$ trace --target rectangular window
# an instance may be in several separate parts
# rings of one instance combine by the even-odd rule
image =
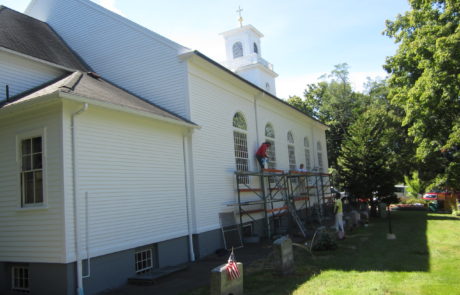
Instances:
[[[11,289],[17,291],[25,292],[29,292],[30,291],[29,284],[29,270],[28,266],[13,266],[12,269],[12,280]]]
[[[312,170],[311,169],[310,155],[310,151],[309,149],[305,149],[305,169],[308,171]]]
[[[22,139],[20,144],[21,166],[20,178],[21,184],[21,206],[24,207],[43,204],[44,197],[43,188],[43,149],[42,136],[32,138]]]
[[[323,172],[324,171],[323,168],[323,164],[322,153],[320,152],[318,152],[318,160],[319,172]]]
[[[135,252],[135,269],[137,274],[139,274],[144,273],[149,271],[153,268],[153,264],[152,249],[148,248],[150,249],[146,249],[140,250]]]
[[[234,147],[236,166],[236,170],[245,172],[249,171],[248,149],[247,146],[247,136],[245,133],[234,131]],[[250,179],[246,176],[244,176],[240,178],[240,182],[243,183],[248,184]]]
[[[266,139],[266,142],[268,142],[271,144],[270,148],[269,148],[267,153],[269,157],[268,166],[271,169],[276,169],[276,157],[275,142],[272,140]]]
[[[296,169],[295,150],[294,146],[288,145],[288,149],[289,165],[289,169],[293,171],[297,170]]]

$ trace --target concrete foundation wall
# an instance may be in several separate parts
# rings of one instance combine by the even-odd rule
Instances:
[[[119,287],[127,283],[127,279],[136,275],[135,268],[135,255],[136,249],[149,247],[152,248],[153,260],[154,267],[162,267],[187,263],[189,260],[189,253],[188,236],[182,237],[140,247],[91,258],[90,263],[90,270],[89,277],[83,279],[84,291],[86,295],[96,294],[102,291]],[[30,295],[36,295],[46,294],[49,295],[74,295],[76,291],[76,263],[65,264],[51,263],[20,263],[0,262],[0,294],[9,294],[11,291],[11,267],[14,265],[28,265],[29,269],[30,285]],[[211,231],[199,234],[194,236],[195,254],[197,259],[202,258],[224,247],[220,229],[216,229]],[[83,262],[83,276],[88,275],[88,263],[86,259]]]
[[[194,241],[195,255],[197,259],[202,258],[213,253],[218,249],[224,248],[222,233],[220,229],[214,230],[194,235]]]

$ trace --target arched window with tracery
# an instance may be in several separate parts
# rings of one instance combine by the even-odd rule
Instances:
[[[235,42],[233,45],[232,49],[233,53],[233,58],[243,57],[243,47],[241,42]]]
[[[320,142],[318,140],[317,145],[317,150],[318,162],[318,166],[319,172],[324,172],[323,161],[322,146]]]
[[[276,155],[275,138],[275,134],[274,129],[271,123],[267,123],[265,127],[265,135],[266,141],[271,143],[271,145],[268,151],[269,160],[268,164],[268,168],[273,169],[277,168],[276,167]]]
[[[287,134],[288,150],[289,168],[289,169],[293,171],[297,169],[296,164],[295,154],[294,137],[291,130]]]
[[[304,137],[304,144],[305,162],[305,169],[308,171],[312,170],[311,169],[310,152],[310,146],[308,137]]]
[[[240,112],[236,112],[233,117],[233,126],[234,144],[234,148],[236,167],[236,171],[249,171],[249,166],[247,140],[247,124],[244,115]]]

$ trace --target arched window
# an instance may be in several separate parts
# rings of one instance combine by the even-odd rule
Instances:
[[[294,143],[294,139],[293,135],[291,131],[290,130],[287,134],[288,150],[289,168],[291,170],[296,170],[295,150]]]
[[[317,150],[318,162],[318,166],[319,172],[324,172],[323,161],[322,150],[322,146],[320,142],[318,140],[317,145]]]
[[[242,113],[238,112],[234,114],[233,121],[233,127],[238,128],[243,130],[247,130],[247,126],[246,121]]]
[[[254,41],[253,48],[254,53],[258,54],[258,47],[256,43]]]
[[[243,47],[241,42],[237,42],[233,44],[233,49],[232,47],[233,53],[233,58],[243,57]]]
[[[268,168],[272,169],[276,168],[276,159],[275,138],[275,134],[274,129],[271,123],[267,123],[265,127],[265,133],[266,141],[271,143],[271,145],[268,151],[269,160],[268,164]]]
[[[265,87],[267,91],[270,91],[270,84],[267,82],[266,81]]]
[[[305,168],[308,172],[309,171],[311,170],[310,153],[310,147],[308,137],[304,137],[304,143],[305,161]]]
[[[246,121],[242,113],[238,112],[233,116],[233,123],[234,131],[233,129],[234,141],[234,148],[236,167],[236,171],[249,171],[249,166],[247,142],[247,126]]]

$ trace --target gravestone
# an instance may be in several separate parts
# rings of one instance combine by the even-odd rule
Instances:
[[[358,227],[360,223],[360,215],[358,211],[354,210],[352,212],[351,210],[352,223],[354,227]]]
[[[293,251],[292,240],[287,237],[282,237],[276,240],[275,240],[273,244],[274,248],[274,263],[275,271],[283,275],[287,275],[294,272],[294,262]]]
[[[211,270],[211,274],[210,295],[243,295],[243,265],[241,262],[237,262],[237,266],[240,273],[240,277],[230,280],[226,268],[226,264],[221,265]]]

